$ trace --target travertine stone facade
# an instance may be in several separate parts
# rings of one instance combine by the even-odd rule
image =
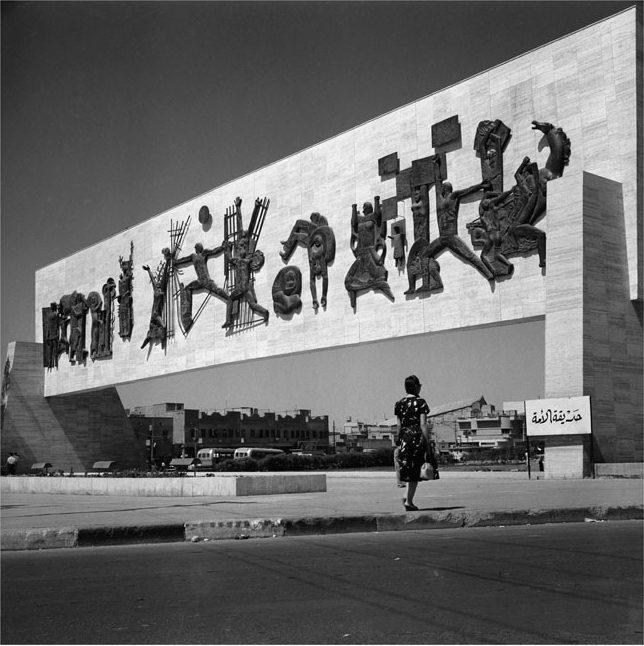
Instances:
[[[642,299],[641,205],[638,201],[642,159],[637,137],[641,96],[641,66],[637,50],[639,28],[635,7],[399,109],[190,200],[117,235],[36,272],[36,340],[42,339],[41,308],[69,293],[99,290],[108,277],[119,278],[118,257],[127,255],[134,244],[134,327],[131,341],[114,338],[113,359],[72,366],[63,356],[59,367],[45,374],[45,395],[57,395],[232,362],[444,330],[539,317],[546,317],[546,396],[587,394],[600,354],[623,357],[614,345],[621,314],[597,314],[588,303],[609,302],[628,318],[626,335],[637,340],[638,328],[627,310]],[[563,177],[548,183],[548,212],[538,226],[547,233],[547,268],[541,271],[536,253],[511,259],[515,267],[513,278],[491,284],[477,271],[447,250],[438,257],[444,289],[430,296],[406,298],[407,276],[396,269],[390,246],[385,264],[395,302],[375,290],[359,295],[354,312],[343,281],[355,258],[350,248],[351,205],[396,195],[396,178],[380,180],[377,160],[396,151],[404,170],[414,160],[433,155],[431,126],[457,114],[462,134],[462,147],[446,153],[448,179],[457,190],[481,182],[481,167],[472,147],[478,122],[498,118],[513,130],[504,158],[505,189],[514,185],[514,172],[526,154],[542,168],[550,151],[540,147],[541,133],[530,128],[533,119],[561,126],[572,142],[572,155]],[[270,323],[228,335],[222,328],[226,306],[213,296],[186,338],[175,324],[176,333],[164,352],[160,346],[140,349],[148,329],[153,293],[143,265],[158,266],[162,248],[170,245],[169,226],[193,218],[181,253],[190,253],[198,242],[211,249],[223,241],[223,214],[239,195],[243,200],[244,223],[247,227],[255,198],[267,196],[271,202],[258,246],[266,256],[265,266],[255,275],[258,302],[271,311]],[[273,315],[271,286],[284,264],[278,254],[296,219],[306,219],[316,210],[326,217],[335,234],[338,252],[329,270],[328,307],[315,312],[311,306],[307,252],[299,246],[289,261],[303,270],[302,311],[284,318]],[[593,191],[605,191],[616,208],[601,212],[612,242],[599,250],[592,241],[605,238],[599,227],[585,222],[598,202]],[[466,225],[477,217],[479,194],[461,204],[458,235],[471,247]],[[634,398],[626,386],[636,367],[631,364],[612,373],[616,399]],[[405,218],[410,247],[413,228],[410,198],[398,203],[398,218]],[[611,338],[596,347],[597,321],[611,316]],[[224,281],[223,256],[207,261],[211,277],[221,286]],[[435,190],[430,190],[430,240],[438,237]],[[212,226],[202,227],[196,215],[205,204],[213,215]],[[630,438],[621,450],[616,439],[606,455],[630,452]],[[184,267],[182,281],[195,280],[193,267]],[[198,293],[193,300],[195,312],[205,296]],[[591,388],[606,388],[595,381]]]

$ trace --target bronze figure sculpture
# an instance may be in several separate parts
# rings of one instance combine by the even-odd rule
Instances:
[[[257,198],[248,230],[243,230],[243,221],[241,209],[242,199],[237,196],[233,208],[228,209],[225,219],[225,264],[227,279],[230,291],[228,295],[226,314],[226,320],[222,327],[231,328],[236,325],[235,318],[238,325],[253,324],[253,321],[239,321],[240,306],[245,305],[252,313],[260,316],[264,323],[268,322],[269,312],[257,302],[254,286],[254,272],[259,271],[264,263],[264,254],[256,248],[270,200]]]
[[[297,266],[289,265],[279,271],[274,281],[272,288],[273,305],[275,313],[280,314],[287,315],[299,309],[302,303],[301,299],[302,277],[300,269]]]
[[[225,243],[213,249],[205,249],[201,243],[196,243],[193,254],[174,260],[174,266],[178,268],[191,263],[198,278],[186,285],[180,282],[180,301],[182,325],[186,335],[193,324],[193,294],[197,292],[206,291],[217,296],[226,302],[228,301],[228,293],[222,288],[218,286],[210,276],[207,265],[208,258],[219,255],[224,252],[226,247]]]
[[[72,365],[76,363],[85,364],[87,353],[85,349],[85,339],[86,315],[89,308],[88,304],[83,294],[74,291],[70,296],[68,309],[70,334],[69,337],[69,358]]]
[[[119,258],[119,264],[121,269],[121,273],[119,277],[117,302],[118,300],[119,336],[124,340],[130,340],[133,326],[133,279],[134,275],[133,256],[133,243],[130,244],[130,257],[126,261],[121,255]]]
[[[440,267],[436,260],[428,256],[429,244],[429,183],[414,187],[412,194],[412,201],[411,208],[413,216],[414,242],[409,252],[407,263],[408,289],[404,294],[408,295],[428,291],[435,291],[442,288],[442,282],[440,276]],[[422,281],[422,285],[417,291],[416,282],[419,277]]]
[[[352,204],[351,233],[350,245],[356,259],[347,273],[345,279],[345,288],[349,293],[351,305],[355,310],[358,292],[372,288],[382,292],[393,301],[395,299],[387,281],[388,273],[384,266],[386,254],[385,232],[383,226],[379,195],[374,197],[374,205],[370,202],[364,202],[362,216],[358,213],[357,204]]]
[[[492,121],[488,120],[479,122],[474,141],[474,147],[480,160],[481,166],[482,180],[490,185],[490,192],[501,193],[503,190],[503,154],[511,138],[511,131],[500,119]]]
[[[59,353],[60,321],[60,316],[58,310],[58,303],[52,302],[48,308],[42,308],[43,330],[43,366],[50,369],[58,367]]]
[[[321,306],[326,309],[328,288],[328,266],[335,259],[335,236],[333,230],[328,225],[327,219],[319,213],[315,212],[310,215],[310,222],[299,218],[295,223],[287,240],[282,242],[283,250],[280,254],[284,262],[288,261],[297,245],[301,244],[307,247],[310,272],[310,287],[313,309],[317,311],[320,305],[318,301],[316,282],[318,278],[322,278],[322,291]]]
[[[428,243],[425,237],[425,230],[421,223],[421,216],[426,219],[429,208],[429,194],[427,185],[417,188],[414,217],[419,223],[420,233],[410,251],[407,268],[408,272],[409,289],[405,293],[409,295],[422,291],[435,291],[443,288],[439,265],[435,257],[447,248],[455,255],[476,268],[489,280],[494,276],[489,269],[464,242],[458,235],[458,213],[462,198],[490,186],[487,181],[457,191],[453,190],[451,183],[444,180],[445,172],[441,167],[442,161],[441,156],[436,156],[435,161],[437,168],[435,172],[436,206],[439,237]],[[423,286],[418,290],[414,287],[419,276],[423,278]]]
[[[112,357],[112,346],[114,319],[114,303],[116,299],[116,284],[113,278],[110,277],[102,287],[102,291],[104,303],[105,321],[102,338],[100,340],[100,350],[103,357]]]
[[[468,195],[483,190],[490,185],[485,181],[461,190],[455,191],[450,183],[438,177],[436,183],[436,206],[439,237],[430,242],[427,252],[427,256],[433,259],[444,250],[448,249],[458,257],[475,267],[483,276],[489,280],[493,278],[493,274],[468,246],[464,242],[458,235],[458,213],[462,198]]]
[[[404,222],[393,224],[391,230],[392,235],[388,236],[391,242],[395,264],[399,271],[404,271],[405,263],[406,235],[404,231]]]
[[[105,325],[104,316],[102,309],[102,300],[97,292],[93,291],[87,295],[87,301],[91,317],[90,346],[90,358],[94,360],[99,357],[99,351],[100,339],[103,334],[101,328]]]
[[[545,167],[541,169],[528,157],[524,158],[514,174],[516,183],[511,190],[499,193],[492,191],[486,193],[479,207],[479,218],[467,224],[474,247],[482,247],[481,259],[496,277],[510,276],[514,267],[506,257],[528,252],[537,249],[540,267],[546,268],[546,233],[534,225],[545,214],[547,182],[560,177],[569,161],[571,150],[570,141],[564,131],[546,122],[532,121],[533,129],[543,132],[550,151]]]
[[[141,347],[143,349],[147,345],[161,344],[162,348],[165,349],[167,338],[167,323],[165,313],[168,282],[172,263],[173,255],[170,249],[166,247],[162,251],[164,259],[159,266],[155,274],[147,264],[142,267],[148,273],[153,289],[153,301],[148,332],[144,341]]]

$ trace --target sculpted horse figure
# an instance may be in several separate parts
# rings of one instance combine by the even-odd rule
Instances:
[[[532,129],[541,131],[545,137],[545,143],[550,151],[544,168],[539,169],[539,192],[536,206],[531,218],[532,223],[541,217],[545,211],[546,205],[546,192],[547,182],[562,177],[565,167],[569,164],[571,153],[571,142],[562,128],[555,126],[551,123],[532,120]]]
[[[571,152],[570,140],[562,129],[548,122],[541,122],[534,120],[531,127],[545,134],[540,149],[547,144],[550,152],[544,168],[540,168],[526,156],[515,173],[516,183],[511,190],[500,194],[487,192],[479,207],[480,218],[467,224],[474,246],[483,247],[482,260],[496,277],[512,275],[513,267],[506,257],[537,249],[540,267],[546,267],[546,233],[534,225],[546,213],[547,183],[562,176],[565,168],[569,163]]]

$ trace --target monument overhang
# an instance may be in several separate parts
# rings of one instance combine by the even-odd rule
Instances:
[[[84,316],[72,343],[89,340],[76,354],[60,354],[56,366],[46,367],[44,396],[60,395],[241,361],[422,334],[544,317],[553,321],[583,292],[582,274],[590,256],[584,236],[582,203],[590,175],[605,178],[622,188],[620,221],[625,243],[623,261],[626,299],[641,299],[641,206],[638,202],[638,103],[637,18],[633,8],[205,193],[36,272],[36,340],[48,344],[42,309],[57,303]],[[530,186],[529,166],[520,171],[525,156],[542,172],[548,169],[554,150],[549,124],[562,130],[570,143],[569,157],[559,176],[547,178],[547,210],[529,223],[530,231],[514,229],[514,244],[494,237],[513,205],[512,201],[494,222],[486,222],[482,203],[509,191],[516,204],[524,198],[522,185]],[[131,261],[129,302],[119,301],[121,281]],[[395,262],[401,249],[396,224],[407,234],[406,262]],[[584,322],[560,316],[558,325],[579,331]],[[460,189],[470,189],[456,207],[447,203]],[[120,310],[128,305],[129,328]],[[64,341],[72,345],[71,327]],[[540,246],[547,239],[547,257]]]

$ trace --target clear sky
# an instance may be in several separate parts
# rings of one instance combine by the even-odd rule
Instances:
[[[2,2],[2,43],[1,346],[4,360],[8,341],[34,341],[34,272],[39,268],[231,180],[617,12],[636,2],[429,2]],[[245,406],[279,410],[307,408],[341,422],[346,416],[376,418],[390,415],[406,374],[418,373],[431,406],[482,394],[492,403],[543,396],[543,321],[497,328],[445,333],[241,364],[138,383],[119,390],[126,406],[176,400],[197,408]]]

